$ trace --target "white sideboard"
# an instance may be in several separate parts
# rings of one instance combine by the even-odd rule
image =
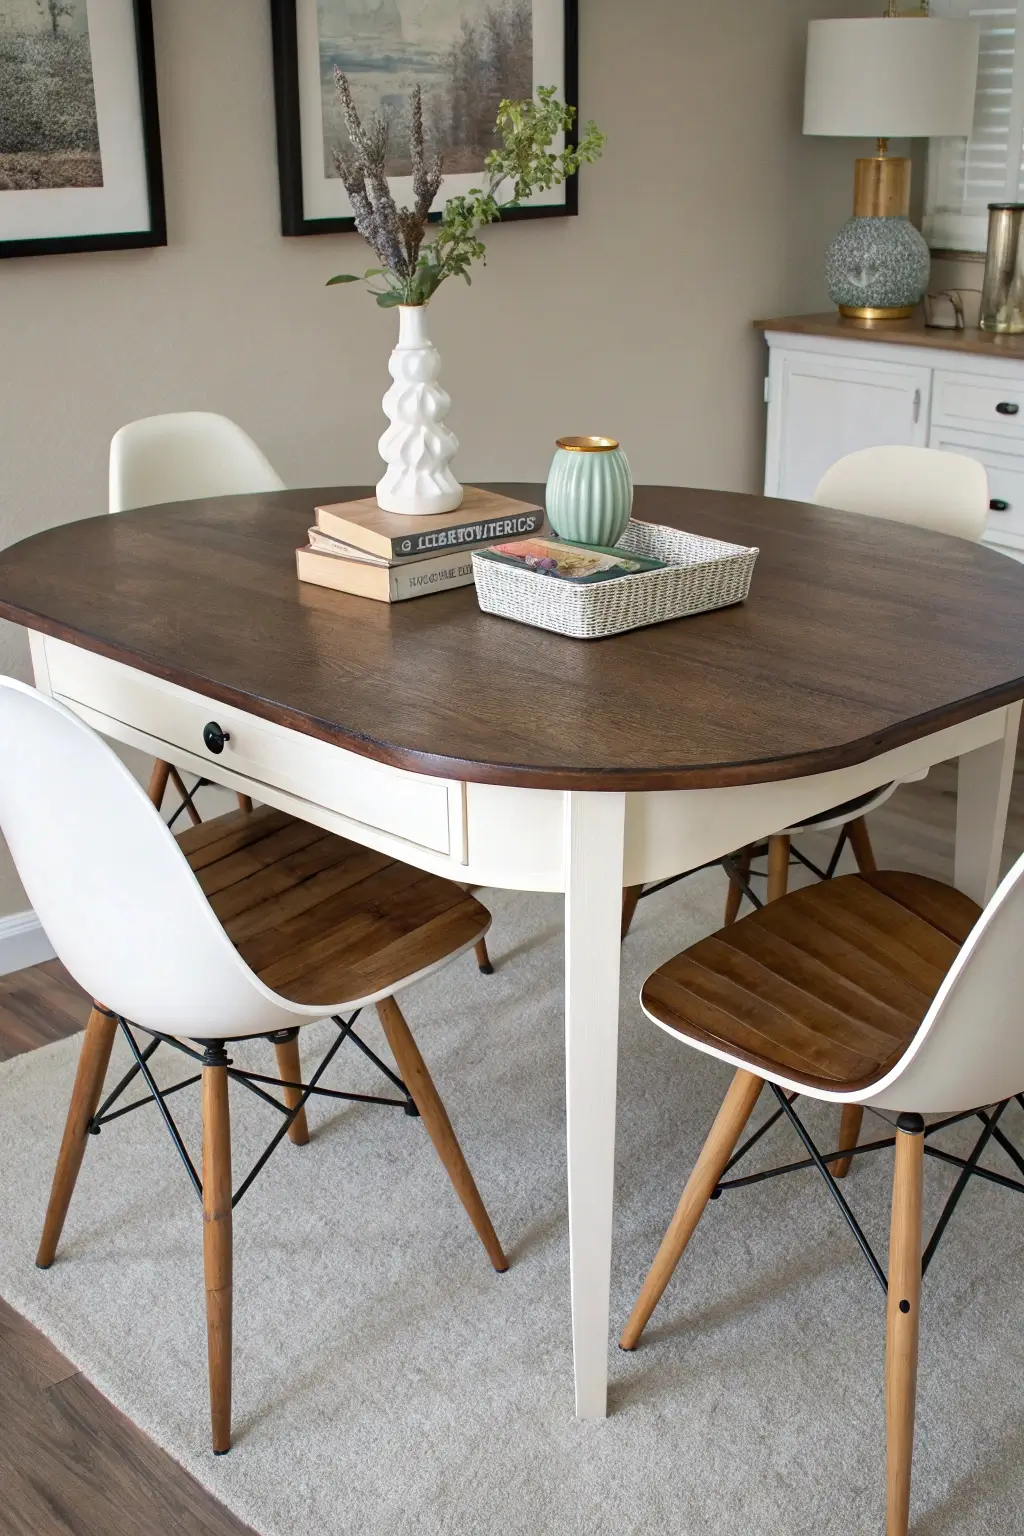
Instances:
[[[981,462],[988,472],[991,501],[984,541],[1024,561],[1024,348],[1019,339],[920,330],[842,331],[832,315],[764,325],[770,360],[764,395],[768,406],[765,478],[765,494],[808,502],[825,470],[845,453],[880,444],[920,445],[967,454]]]

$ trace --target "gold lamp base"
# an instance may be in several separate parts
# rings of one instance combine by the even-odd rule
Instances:
[[[830,246],[826,267],[830,295],[842,316],[864,326],[908,320],[913,316],[918,297],[927,287],[929,259],[926,243],[909,221],[911,162],[907,157],[888,157],[886,140],[880,138],[875,156],[856,159],[853,216],[840,230]],[[857,300],[875,300],[868,304]]]
[[[914,312],[914,306],[886,307],[859,307],[839,305],[838,310],[840,315],[846,318],[854,319],[864,324],[869,324],[910,318]]]

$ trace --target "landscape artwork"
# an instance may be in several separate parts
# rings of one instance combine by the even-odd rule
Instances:
[[[529,98],[534,88],[533,0],[317,0],[317,10],[325,176],[337,178],[333,150],[346,147],[348,140],[334,77],[335,66],[346,74],[361,118],[380,112],[389,121],[392,156],[387,167],[389,177],[410,175],[408,106],[411,87],[421,85],[428,150],[443,156],[446,175],[481,172],[487,152],[495,145],[494,127],[498,105],[503,98]]]
[[[103,171],[99,142],[87,0],[0,0],[0,191],[15,191],[103,187]]]

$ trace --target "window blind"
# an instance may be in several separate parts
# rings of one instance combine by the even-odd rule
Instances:
[[[1018,49],[1018,4],[1010,3],[979,4],[974,0],[932,0],[931,14],[955,19],[974,18],[982,24],[974,123],[969,138],[942,138],[930,140],[923,231],[931,247],[983,251],[986,245],[989,202],[1022,200],[1024,184],[1024,45]]]

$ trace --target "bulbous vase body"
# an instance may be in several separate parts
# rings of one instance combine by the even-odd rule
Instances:
[[[633,491],[628,460],[613,438],[560,438],[548,475],[545,500],[548,519],[557,534],[570,542],[614,546],[623,533],[631,515]]]
[[[390,359],[389,371],[394,382],[381,403],[391,424],[378,441],[378,449],[388,468],[376,488],[377,503],[383,510],[404,515],[423,516],[453,511],[462,503],[463,489],[448,466],[459,446],[457,438],[443,423],[452,401],[437,381],[441,364],[439,353],[427,335],[425,306],[399,306],[400,337]]]
[[[930,272],[930,253],[926,241],[907,217],[864,217],[855,215],[844,224],[833,240],[826,257],[826,282],[830,297],[843,313],[854,314],[865,311],[877,311],[895,316],[909,314],[927,290]]]

